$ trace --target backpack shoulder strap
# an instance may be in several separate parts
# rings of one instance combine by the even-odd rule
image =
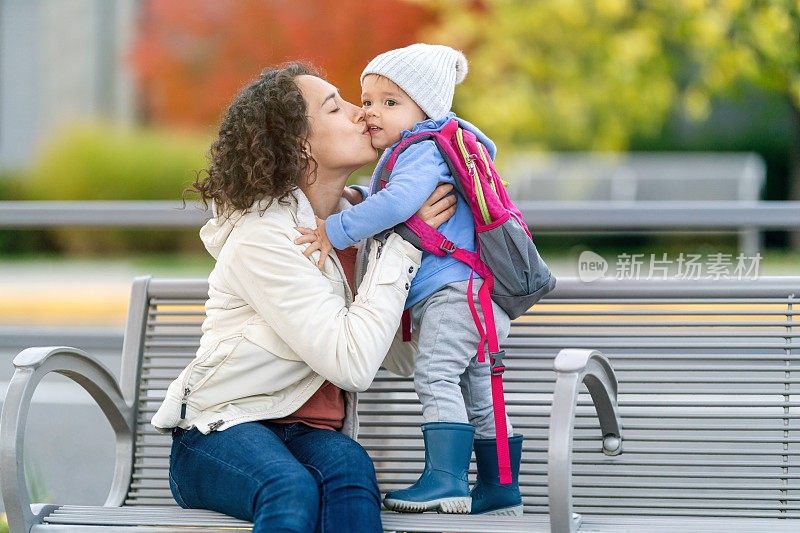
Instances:
[[[449,138],[455,131],[458,127],[458,123],[454,118],[446,123],[442,129],[437,132],[432,131],[419,133],[408,137],[399,143],[395,148],[386,163],[384,167],[390,171],[394,168],[397,159],[401,153],[407,149],[410,145],[427,140],[433,140],[441,152],[441,137]]]
[[[455,250],[455,245],[417,216],[413,215],[408,221],[395,227],[394,231],[400,234],[405,239],[421,249],[439,256],[443,256]],[[442,129],[438,131],[423,132],[408,137],[397,145],[381,169],[377,185],[379,189],[385,187],[395,166],[398,157],[410,146],[426,140],[433,140],[452,172],[453,167],[449,160],[448,152],[442,146],[444,139],[450,139],[458,128],[458,122],[454,119],[447,122]],[[457,190],[462,190],[458,176],[454,175]]]

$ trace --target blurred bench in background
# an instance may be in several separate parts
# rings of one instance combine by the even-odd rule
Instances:
[[[613,202],[617,205],[634,202],[734,202],[754,202],[759,200],[766,178],[766,166],[761,156],[755,153],[711,153],[691,152],[669,153],[628,152],[624,153],[587,153],[577,152],[529,153],[521,152],[504,158],[501,173],[510,182],[509,193],[515,202]],[[751,256],[761,249],[759,230],[746,226],[747,218],[742,216],[742,229],[740,233],[740,251]]]
[[[739,251],[751,257],[761,250],[760,230],[769,229],[800,229],[800,202],[759,200],[765,181],[765,165],[760,156],[753,153],[638,153],[605,154],[585,153],[518,153],[505,157],[500,170],[510,183],[509,192],[522,211],[529,225],[537,231],[575,231],[589,233],[609,231],[642,231],[666,233],[673,231],[739,231]],[[0,201],[0,230],[70,227],[109,228],[160,228],[165,229],[198,228],[209,218],[209,213],[198,210],[190,202],[184,210],[181,201]]]

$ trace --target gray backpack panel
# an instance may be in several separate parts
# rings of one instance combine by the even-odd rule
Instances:
[[[510,217],[505,223],[493,229],[477,233],[480,246],[480,258],[489,268],[495,277],[492,299],[513,319],[520,316],[555,287],[556,279],[541,257],[534,243],[514,217]]]

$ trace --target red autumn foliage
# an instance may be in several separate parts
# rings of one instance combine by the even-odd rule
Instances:
[[[338,87],[344,98],[357,103],[360,93],[358,76],[368,61],[380,52],[416,42],[421,28],[432,22],[432,15],[422,7],[399,0],[332,0],[292,1],[270,0],[143,0],[138,31],[130,58],[138,76],[145,120],[175,126],[208,127],[216,123],[225,105],[242,85],[256,76],[264,67],[295,59],[306,59],[322,69],[329,81]]]

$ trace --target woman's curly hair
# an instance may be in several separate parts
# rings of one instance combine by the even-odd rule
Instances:
[[[308,173],[316,167],[316,163],[306,150],[310,126],[306,114],[306,103],[295,79],[299,75],[320,75],[313,66],[300,62],[293,62],[264,70],[259,78],[241,90],[228,107],[220,124],[217,139],[212,143],[209,153],[209,165],[187,191],[199,193],[205,209],[213,200],[215,215],[226,216],[237,210],[247,210],[258,200],[265,199],[283,201]]]

